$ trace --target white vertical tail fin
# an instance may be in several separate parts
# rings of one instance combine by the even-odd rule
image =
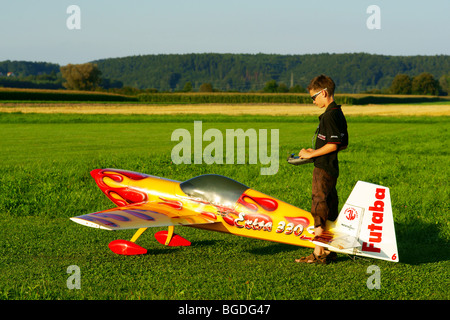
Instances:
[[[336,221],[330,225],[330,230],[333,235],[333,239],[328,243],[331,251],[339,252],[397,262],[399,262],[390,194],[389,188],[361,181],[358,181],[342,209]]]

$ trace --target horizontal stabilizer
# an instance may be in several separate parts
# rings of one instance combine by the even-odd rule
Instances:
[[[341,233],[337,233],[339,234],[333,234],[333,236],[331,237],[315,236],[312,240],[313,243],[318,245],[321,246],[330,246],[337,249],[351,249],[356,248],[361,246],[361,245],[356,237],[347,234]]]

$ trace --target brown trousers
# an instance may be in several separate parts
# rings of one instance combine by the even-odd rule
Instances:
[[[336,188],[337,178],[330,175],[323,169],[314,167],[312,185],[312,204],[311,213],[314,219],[314,226],[325,228],[326,220],[335,221],[338,216],[338,197]]]

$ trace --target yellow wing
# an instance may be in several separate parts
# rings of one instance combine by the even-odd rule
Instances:
[[[158,202],[154,201],[139,204],[135,204],[106,210],[70,218],[73,221],[82,225],[109,230],[134,229],[140,228],[169,226],[182,225],[205,224],[218,222],[214,218],[209,215],[205,215],[200,212],[178,207],[175,201],[166,202],[168,201]]]

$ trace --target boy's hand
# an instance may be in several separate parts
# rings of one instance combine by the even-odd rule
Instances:
[[[299,157],[302,159],[310,159],[311,157],[311,152],[315,150],[310,148],[308,149],[302,149],[299,153]]]
[[[329,143],[327,143],[322,147],[318,149],[310,149],[312,148],[306,149],[302,149],[299,153],[299,157],[302,159],[309,159],[321,156],[338,150],[338,148],[337,144]]]

